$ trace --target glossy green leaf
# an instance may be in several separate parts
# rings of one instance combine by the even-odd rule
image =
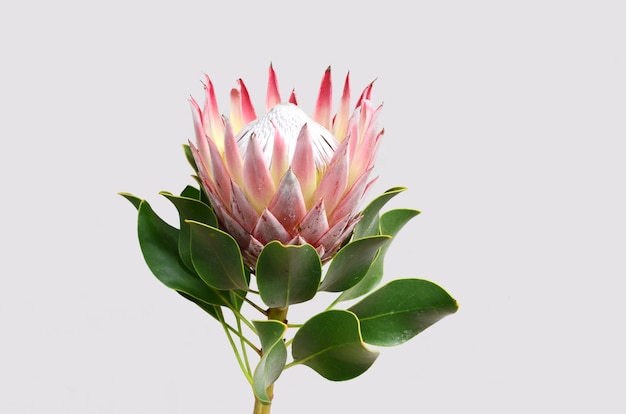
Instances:
[[[198,188],[188,185],[187,185],[180,194],[181,197],[191,198],[196,200],[200,200],[200,196],[201,192]]]
[[[287,326],[279,321],[271,320],[265,321],[253,321],[254,325],[257,330],[261,342],[262,350],[262,357],[257,366],[253,375],[253,388],[255,396],[264,404],[270,404],[271,398],[267,391],[268,387],[276,381],[282,372],[285,366],[287,355],[285,343],[283,339]]]
[[[168,192],[161,192],[160,194],[166,197],[169,201],[173,203],[179,213],[180,231],[178,246],[179,254],[183,262],[192,272],[194,268],[191,258],[191,252],[190,248],[191,240],[191,233],[190,226],[185,220],[193,220],[213,227],[217,227],[217,219],[215,214],[211,208],[197,199],[176,196]]]
[[[199,178],[198,181],[200,188],[196,188],[192,186],[186,186],[183,190],[180,195],[182,197],[191,198],[197,200],[199,200],[212,209],[212,205],[205,192],[202,188]],[[194,178],[198,178],[195,175]]]
[[[227,305],[224,292],[219,292],[206,285],[196,274],[191,272],[184,264],[178,254],[178,243],[179,231],[162,220],[152,209],[147,201],[143,200],[140,204],[138,212],[138,233],[139,243],[145,260],[149,268],[156,277],[169,288],[185,293],[208,304],[221,305]]]
[[[354,231],[353,240],[356,240],[365,237],[382,234],[379,231],[379,212],[387,202],[401,192],[402,192],[408,189],[405,187],[394,187],[389,189],[372,201],[361,213],[362,216]]]
[[[248,289],[241,253],[236,241],[229,234],[200,222],[189,220],[191,235],[190,249],[193,266],[200,277],[207,285],[219,290]]]
[[[183,148],[186,159],[196,173],[198,173],[198,168],[194,158],[193,153],[189,145],[185,144],[183,144]]]
[[[124,192],[117,193],[124,197],[134,205],[136,209],[139,209],[140,204],[142,200],[142,199],[132,194]]]
[[[379,352],[367,349],[362,340],[359,325],[359,321],[353,313],[345,310],[331,310],[318,314],[309,320],[299,329],[294,338],[292,346],[292,354],[295,362],[309,366],[325,378],[335,381],[349,380],[360,375],[368,369],[376,359]]]
[[[456,312],[458,308],[457,302],[441,287],[429,281],[418,279],[398,279],[389,283],[349,308],[359,318],[364,341],[370,344],[384,346],[394,346],[407,341],[444,317]]]
[[[359,239],[351,242],[340,249],[331,262],[319,290],[334,292],[344,291],[354,286],[367,274],[368,270],[374,261],[380,248],[390,241],[391,236],[385,235],[379,235]]]
[[[258,257],[256,272],[257,283],[260,295],[264,303],[270,307],[283,308],[293,304],[307,301],[314,297],[317,292],[322,272],[322,265],[317,251],[311,246],[307,244],[298,246],[292,245],[286,246],[277,241],[273,241],[265,246]]]
[[[206,303],[183,292],[178,291],[179,294],[186,299],[194,303],[206,312],[217,320],[221,322],[224,318],[220,306],[210,304]]]
[[[382,280],[384,268],[384,259],[385,255],[393,241],[393,238],[389,243],[385,244],[381,249],[373,264],[368,270],[367,274],[356,285],[345,291],[339,296],[338,300],[343,301],[357,298],[373,290]],[[418,215],[420,211],[408,209],[395,209],[384,213],[380,218],[380,233],[395,237],[404,225],[414,217]]]
[[[240,310],[244,302],[244,299],[248,293],[248,290],[239,289],[229,290],[230,296],[230,301],[232,305],[235,309]],[[250,286],[250,279],[251,275],[249,269],[246,267],[244,267],[245,281],[246,279],[246,286]]]

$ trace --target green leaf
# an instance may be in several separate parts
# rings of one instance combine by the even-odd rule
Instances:
[[[207,285],[219,290],[248,289],[241,253],[238,244],[229,234],[200,222],[188,220],[191,232],[191,242],[190,247],[193,266],[200,277]]]
[[[359,325],[359,321],[353,313],[345,310],[331,310],[319,314],[310,319],[297,331],[292,344],[292,354],[295,362],[309,366],[325,378],[334,381],[348,380],[359,376],[371,366],[378,356],[379,352],[366,349],[362,340]]]
[[[339,292],[350,288],[356,284],[367,274],[368,270],[374,261],[380,248],[390,241],[391,236],[385,235],[378,235],[359,239],[351,242],[340,249],[331,262],[319,290],[334,292]]]
[[[191,233],[190,226],[185,220],[193,220],[213,227],[217,227],[217,219],[212,209],[208,206],[197,199],[176,196],[168,192],[159,193],[164,196],[171,202],[172,202],[178,211],[180,223],[180,232],[178,244],[178,248],[179,254],[183,262],[192,272],[194,268],[191,258],[190,243],[191,245]]]
[[[307,244],[298,246],[292,245],[286,246],[277,241],[272,241],[265,246],[258,257],[256,272],[257,283],[260,295],[264,303],[270,307],[283,308],[293,304],[307,301],[314,297],[317,292],[322,272],[322,265],[317,251],[311,246]]]
[[[343,292],[339,297],[337,301],[343,301],[353,299],[361,296],[371,291],[379,284],[382,279],[384,271],[384,258],[393,240],[383,246],[371,267],[369,268],[367,273],[358,284]],[[420,212],[416,210],[406,209],[396,209],[384,213],[380,218],[380,233],[394,237],[408,221],[419,214]]]
[[[143,200],[140,204],[138,212],[138,235],[140,247],[148,267],[159,280],[168,287],[188,295],[209,304],[220,305],[227,305],[223,292],[219,292],[206,285],[196,274],[191,272],[184,264],[178,254],[178,237],[179,231],[162,220],[152,209],[147,201]]]
[[[182,197],[191,198],[196,200],[200,200],[201,195],[201,191],[199,189],[189,185],[187,185],[183,190],[180,195]]]
[[[381,234],[379,231],[379,212],[384,205],[392,198],[401,192],[402,192],[408,189],[405,187],[394,187],[389,189],[372,201],[361,213],[362,216],[354,231],[353,240],[359,239],[365,237]]]
[[[199,184],[200,188],[196,188],[192,186],[186,186],[179,196],[199,200],[212,209],[212,205],[206,194],[206,193],[203,189],[201,182],[196,176],[193,176]]]
[[[124,197],[134,205],[136,209],[139,209],[140,204],[143,200],[140,198],[132,194],[124,192],[119,192],[118,194]]]
[[[195,172],[198,173],[198,168],[195,161],[192,151],[189,145],[187,144],[183,144],[183,148],[185,155],[186,158],[188,162],[192,167]]]
[[[204,302],[185,293],[178,291],[181,296],[189,300],[194,303],[213,317],[220,322],[224,319],[222,314],[221,307],[216,305],[212,305]]]
[[[418,279],[399,279],[391,282],[371,294],[358,303],[349,308],[359,318],[364,341],[370,344],[384,346],[394,346],[407,341],[444,317],[456,312],[458,308],[457,302],[441,287],[429,281]]]
[[[230,301],[232,305],[235,309],[240,310],[244,302],[244,298],[245,298],[249,290],[238,289],[230,290]],[[249,269],[246,267],[244,267],[246,286],[249,286],[250,282],[251,275]]]
[[[255,396],[264,404],[270,404],[271,398],[267,392],[268,387],[276,381],[282,372],[285,366],[287,355],[286,347],[283,339],[287,326],[279,321],[271,320],[265,321],[252,321],[257,331],[261,342],[262,350],[262,357],[257,366],[253,375],[253,388]]]

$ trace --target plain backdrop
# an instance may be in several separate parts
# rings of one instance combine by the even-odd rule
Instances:
[[[203,98],[203,73],[212,77],[223,113],[228,109],[228,91],[243,77],[259,112],[263,106],[269,63],[274,64],[284,98],[295,87],[302,107],[311,113],[324,69],[331,65],[337,100],[344,76],[349,70],[355,95],[375,78],[373,101],[385,103],[380,121],[386,132],[379,152],[371,198],[393,185],[409,188],[387,206],[423,211],[402,230],[388,252],[385,279],[420,277],[439,283],[460,302],[460,310],[401,346],[384,349],[371,369],[352,381],[333,384],[303,365],[288,370],[278,379],[273,413],[599,413],[624,413],[626,377],[623,295],[625,265],[626,8],[621,1],[295,1],[44,1],[4,2],[0,8],[0,163],[2,232],[0,302],[0,413],[122,413],[251,413],[253,397],[219,326],[199,309],[159,283],[144,264],[136,237],[136,211],[116,192],[127,191],[147,199],[164,218],[176,220],[173,208],[158,192],[177,192],[194,181],[180,146],[193,136],[188,97]]]

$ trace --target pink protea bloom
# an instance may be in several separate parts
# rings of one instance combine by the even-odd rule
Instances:
[[[212,82],[206,75],[204,109],[191,97],[197,146],[190,142],[201,181],[223,229],[234,237],[240,246],[246,263],[254,269],[259,253],[266,244],[276,239],[286,245],[309,244],[316,248],[323,263],[329,260],[350,235],[359,219],[359,204],[373,180],[368,178],[373,167],[377,146],[384,130],[378,130],[377,119],[381,106],[374,107],[370,101],[372,83],[363,90],[351,114],[349,72],[346,77],[338,111],[332,118],[332,84],[330,67],[324,74],[313,116],[309,117],[298,105],[294,91],[286,103],[281,99],[275,72],[270,64],[265,115],[257,116],[244,83],[240,78],[237,87],[230,91],[230,118],[220,115]]]

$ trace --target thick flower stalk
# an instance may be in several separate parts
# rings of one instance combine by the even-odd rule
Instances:
[[[264,115],[258,116],[242,79],[230,94],[230,117],[222,116],[218,108],[214,86],[207,75],[205,86],[206,97],[203,107],[191,97],[196,143],[190,143],[200,179],[222,228],[234,237],[240,247],[247,265],[253,268],[263,247],[275,239],[286,245],[311,244],[317,251],[323,263],[330,260],[351,233],[359,219],[360,202],[373,181],[370,177],[378,144],[383,132],[376,125],[381,106],[374,106],[370,100],[372,84],[367,86],[357,100],[355,108],[351,111],[349,73],[346,77],[337,113],[332,114],[332,83],[330,67],[324,74],[313,115],[309,117],[299,106],[293,90],[287,102],[282,100],[275,72],[270,65]]]

